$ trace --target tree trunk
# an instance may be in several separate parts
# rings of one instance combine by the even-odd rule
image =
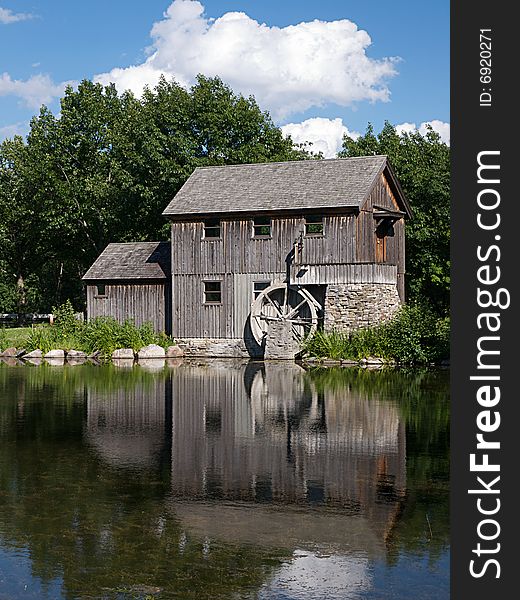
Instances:
[[[26,295],[26,290],[25,283],[23,275],[19,274],[17,278],[17,305],[18,321],[18,325],[22,326],[24,324],[25,318],[27,300]]]

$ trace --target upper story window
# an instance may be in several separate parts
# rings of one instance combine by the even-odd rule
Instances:
[[[310,215],[305,217],[305,235],[310,236],[314,235],[317,236],[324,236],[324,229],[323,216]]]
[[[204,304],[222,304],[222,285],[221,281],[203,281],[204,289]]]
[[[268,217],[257,217],[253,219],[253,238],[267,238],[271,237],[271,219]]]
[[[107,295],[106,285],[104,284],[97,284],[96,288],[96,292],[95,297],[107,297],[108,293]]]
[[[216,219],[209,219],[204,222],[203,239],[212,240],[221,238],[221,224],[220,220]]]

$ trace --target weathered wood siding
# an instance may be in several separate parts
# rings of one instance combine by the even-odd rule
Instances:
[[[397,279],[400,298],[404,301],[405,250],[404,218],[393,224],[393,231],[391,235],[386,236],[385,241],[384,255],[378,254],[376,250],[377,246],[376,222],[373,216],[374,206],[395,210],[401,210],[388,182],[383,173],[376,183],[367,200],[361,209],[356,228],[357,241],[356,245],[357,251],[356,262],[383,262],[387,264],[397,265]]]
[[[278,272],[284,270],[288,254],[292,251],[294,242],[305,229],[305,221],[303,217],[272,218],[271,238],[253,238],[253,227],[251,219],[223,220],[221,224],[221,238],[214,240],[203,240],[203,222],[172,223],[172,272],[188,274],[234,273]],[[356,214],[324,216],[324,236],[304,236],[301,261],[308,264],[318,264],[351,263],[356,262],[355,233]]]
[[[239,338],[243,337],[253,298],[253,282],[282,280],[285,276],[284,272],[268,273],[255,273],[214,274],[205,276],[195,275],[175,275],[173,279],[173,336],[182,337]],[[204,304],[204,281],[221,281],[222,304]]]
[[[374,263],[370,264],[364,263],[356,264],[330,265],[303,265],[294,268],[295,276],[290,280],[302,285],[309,285],[314,284],[319,285],[349,283],[376,283],[391,284],[396,282],[397,268],[395,265]]]
[[[254,282],[281,280],[286,277],[288,256],[294,250],[294,243],[305,230],[305,215],[271,217],[271,237],[253,238],[253,222],[252,218],[222,219],[221,224],[221,237],[217,239],[204,239],[204,222],[172,222],[172,258],[173,336],[182,337],[243,338],[251,306]],[[359,213],[346,211],[342,214],[323,214],[324,235],[304,235],[302,249],[290,269],[291,281],[304,285],[325,285],[335,283],[398,283],[400,297],[404,300],[404,226],[402,218],[393,226],[393,235],[385,237],[385,255],[376,255],[376,222],[373,215],[373,205],[399,211],[398,204],[386,179],[382,175]],[[221,281],[222,304],[204,304],[204,281]]]
[[[267,364],[264,368],[251,363],[245,368],[228,366],[225,370],[214,364],[204,366],[184,365],[172,371],[173,423],[172,454],[172,487],[175,495],[199,496],[208,492],[235,500],[261,499],[265,492],[286,503],[307,501],[314,491],[320,491],[324,501],[333,504],[354,501],[380,524],[393,516],[392,503],[379,501],[378,487],[382,481],[390,482],[396,492],[395,503],[405,487],[406,476],[404,423],[395,404],[373,402],[367,395],[358,391],[332,390],[318,391],[302,369],[294,364]]]
[[[197,275],[176,275],[173,279],[173,304],[174,308],[173,335],[181,338],[198,337],[221,338],[243,338],[247,331],[249,314],[254,297],[253,292],[254,282],[267,282],[283,281],[287,275],[284,271],[267,273],[263,272],[253,273],[216,274],[203,276]],[[340,283],[377,283],[390,284],[396,282],[397,269],[396,265],[376,264],[352,264],[348,265],[304,265],[291,269],[291,282],[307,286]],[[222,304],[204,304],[204,281],[221,281]]]
[[[117,283],[113,282],[105,282],[105,296],[97,296],[97,284],[87,284],[87,318],[91,319],[101,316],[113,316],[117,321],[122,322],[127,319],[134,319],[136,325],[141,325],[146,322],[151,322],[157,332],[164,331],[169,332],[171,320],[170,315],[171,300],[169,292],[170,287],[169,282],[156,282],[152,283],[134,282]]]

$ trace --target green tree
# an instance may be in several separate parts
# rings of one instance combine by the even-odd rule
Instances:
[[[386,123],[378,136],[370,124],[364,135],[355,140],[345,135],[342,151],[338,155],[342,157],[386,154],[413,209],[413,219],[406,225],[407,285],[407,301],[428,304],[439,314],[446,314],[449,308],[450,264],[449,252],[450,234],[450,149],[430,127],[425,137],[417,132],[398,134],[392,124]]]
[[[307,152],[294,149],[291,140],[285,138],[266,112],[262,112],[254,99],[237,95],[219,79],[199,76],[195,85],[188,91],[175,82],[162,78],[154,89],[146,89],[139,100],[130,91],[119,95],[114,87],[82,81],[76,90],[67,88],[61,102],[59,117],[44,107],[33,119],[27,139],[6,140],[0,147],[0,310],[47,310],[70,297],[78,309],[83,303],[81,277],[108,242],[166,239],[170,233],[161,212],[197,166],[304,159],[311,157]]]

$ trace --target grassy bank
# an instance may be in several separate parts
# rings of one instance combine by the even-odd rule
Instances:
[[[0,328],[0,350],[3,350],[8,347],[23,347],[30,333],[31,329],[30,327],[18,327],[16,328]]]
[[[406,305],[402,307],[393,319],[379,326],[354,332],[350,334],[333,331],[329,332],[319,331],[305,343],[305,356],[342,360],[358,360],[369,357],[378,357],[404,364],[419,364],[436,363],[449,358],[450,318],[439,318],[423,307]]]
[[[149,344],[157,344],[166,348],[173,343],[172,339],[163,334],[157,334],[149,322],[138,327],[130,320],[120,323],[110,317],[100,317],[87,322],[81,322],[75,318],[74,309],[70,303],[66,303],[53,311],[55,315],[54,325],[44,325],[28,328],[0,329],[0,350],[10,347],[24,348],[28,352],[39,348],[45,353],[53,349],[69,350],[73,349],[83,351],[89,354],[99,351],[104,355],[110,355],[116,348],[131,348],[135,351]]]

